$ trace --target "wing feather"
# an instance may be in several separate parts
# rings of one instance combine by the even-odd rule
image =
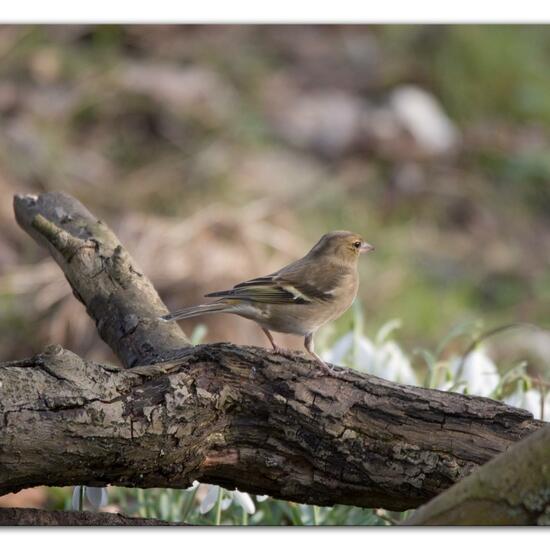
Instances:
[[[252,302],[279,304],[309,304],[315,302],[329,302],[335,299],[334,292],[347,272],[343,270],[334,269],[326,270],[321,269],[317,266],[305,265],[303,259],[295,262],[276,272],[269,275],[248,280],[235,285],[232,289],[205,294],[205,297],[212,297],[228,299],[245,300]]]
[[[247,301],[272,304],[303,304],[312,302],[306,299],[303,295],[285,288],[275,283],[268,285],[251,285],[234,287],[233,289],[211,293],[206,295],[206,297],[213,297],[229,299],[247,300]]]

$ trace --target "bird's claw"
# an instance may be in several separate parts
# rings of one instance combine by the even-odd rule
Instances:
[[[343,373],[339,372],[332,368],[324,362],[320,360],[316,360],[316,363],[321,367],[324,372],[324,373],[336,378],[341,378],[343,374]]]

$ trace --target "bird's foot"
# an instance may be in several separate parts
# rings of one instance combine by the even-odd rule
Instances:
[[[292,351],[281,347],[274,344],[272,344],[272,350],[268,350],[271,352],[272,351],[273,353],[281,355],[286,358],[291,359],[295,358]]]
[[[323,372],[323,374],[327,374],[333,377],[337,378],[341,378],[343,374],[343,373],[337,371],[331,367],[319,358],[317,356],[316,360],[316,363],[322,368]]]

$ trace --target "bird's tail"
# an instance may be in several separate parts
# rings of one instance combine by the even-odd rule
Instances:
[[[170,313],[161,317],[161,319],[167,322],[190,318],[204,314],[217,313],[228,309],[228,303],[212,303],[210,304],[204,304],[180,309]]]

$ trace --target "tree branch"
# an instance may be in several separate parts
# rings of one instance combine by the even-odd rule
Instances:
[[[408,525],[550,525],[550,426],[547,426],[513,446],[505,453],[500,455],[416,511],[407,521]]]
[[[165,359],[189,345],[185,336],[176,323],[164,323],[158,317],[168,312],[153,286],[105,223],[93,216],[82,204],[72,197],[63,193],[53,192],[40,195],[14,196],[14,207],[16,218],[20,226],[40,244],[48,249],[63,271],[76,296],[86,307],[88,313],[94,320],[101,337],[113,350],[125,366],[130,367],[139,364],[148,364]]]
[[[544,425],[527,412],[487,399],[400,385],[347,370],[338,377],[331,376],[298,353],[274,353],[265,349],[218,344],[191,347],[177,326],[157,321],[166,310],[155,290],[108,228],[73,198],[56,192],[34,197],[15,197],[15,212],[20,225],[52,253],[79,298],[96,321],[100,334],[126,366],[143,365],[129,370],[88,362],[56,345],[34,358],[0,365],[0,494],[38,485],[114,485],[148,487],[187,487],[195,480],[299,502],[327,505],[338,503],[402,510],[424,503],[514,443]]]

